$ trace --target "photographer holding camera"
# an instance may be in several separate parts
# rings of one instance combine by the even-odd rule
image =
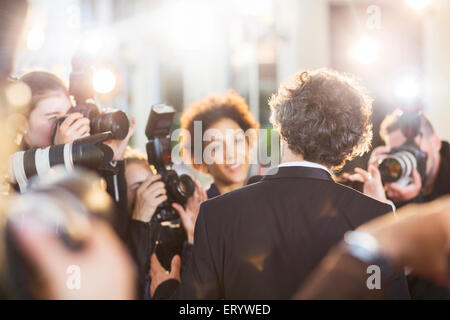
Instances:
[[[72,168],[76,165],[81,164],[100,173],[106,181],[107,190],[114,200],[119,212],[116,222],[116,229],[120,236],[125,239],[128,221],[125,177],[123,159],[126,147],[135,129],[136,124],[134,117],[130,126],[126,115],[121,111],[115,111],[99,110],[97,106],[86,101],[93,98],[90,76],[90,66],[86,66],[79,62],[81,58],[76,56],[73,61],[73,70],[71,76],[70,93],[60,79],[51,73],[40,71],[35,71],[26,74],[19,79],[31,89],[31,102],[29,108],[25,111],[26,121],[19,129],[21,137],[21,150],[31,150],[22,156],[14,155],[12,159],[14,166],[12,170],[14,179],[18,182],[22,193],[25,189],[23,186],[32,175],[41,174],[57,163],[63,163],[68,168]],[[76,107],[72,106],[70,94],[74,96]],[[80,71],[80,64],[85,68]],[[57,146],[51,150],[49,146]]]
[[[450,194],[450,148],[449,143],[440,139],[427,116],[422,112],[397,110],[385,118],[381,124],[380,135],[385,142],[385,146],[379,146],[373,150],[368,165],[368,172],[357,167],[355,175],[345,174],[346,180],[364,182],[364,193],[381,201],[392,200],[398,208],[410,203],[422,203],[432,201],[444,195]],[[412,298],[450,298],[450,294],[447,288],[439,288],[424,280],[409,278]],[[407,169],[408,161],[400,162],[398,167],[395,159],[402,161],[402,157],[396,157],[396,151],[408,145],[408,136],[411,132],[412,151],[416,156],[412,157],[412,164],[411,169]],[[382,178],[392,174],[396,176],[397,172],[403,172],[404,177],[394,182],[388,182],[390,177]],[[421,160],[421,154],[425,156]]]
[[[195,180],[196,190],[193,195],[188,201],[185,208],[176,202],[171,205],[178,211],[183,228],[175,227],[166,223],[162,224],[152,219],[159,206],[168,198],[165,184],[161,180],[161,175],[155,174],[154,169],[148,162],[146,155],[135,149],[128,147],[125,154],[125,175],[127,183],[127,195],[130,217],[127,242],[128,247],[137,265],[139,278],[138,289],[138,296],[142,299],[149,299],[149,287],[151,280],[149,273],[151,256],[155,251],[158,242],[171,243],[171,247],[177,247],[176,253],[182,256],[183,266],[189,259],[194,236],[194,228],[200,205],[207,197],[205,192]]]
[[[67,114],[72,105],[68,91],[61,79],[51,73],[43,71],[33,71],[22,76],[19,80],[28,85],[32,94],[31,102],[26,114],[27,122],[20,132],[23,136],[21,149],[38,148],[43,148],[53,144],[62,144],[73,142],[74,140],[88,136],[90,133],[90,121],[80,113],[71,113],[58,128],[55,136],[54,143],[52,141],[52,130],[56,120]]]

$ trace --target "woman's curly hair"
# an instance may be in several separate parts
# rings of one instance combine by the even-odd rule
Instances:
[[[311,72],[298,73],[293,80],[281,86],[276,94],[272,96],[269,102],[271,110],[271,122],[279,130],[282,137],[287,143],[290,150],[303,156],[305,160],[324,164],[336,168],[342,167],[345,162],[368,151],[372,137],[372,126],[370,120],[373,99],[367,94],[365,89],[351,76],[326,69],[321,69]]]
[[[241,97],[235,90],[228,90],[228,92],[224,95],[215,94],[193,103],[188,108],[182,115],[180,119],[180,127],[188,131],[192,140],[192,144],[187,141],[182,141],[183,147],[188,149],[188,154],[192,159],[194,152],[195,143],[203,143],[203,138],[199,141],[194,141],[194,123],[199,120],[202,124],[202,138],[205,131],[220,120],[227,118],[235,121],[244,132],[250,129],[259,129],[259,124],[250,112],[248,105],[243,97]]]

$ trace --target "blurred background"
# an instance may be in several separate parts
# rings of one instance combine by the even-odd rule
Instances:
[[[232,87],[246,98],[252,112],[264,128],[269,126],[269,110],[267,102],[279,85],[297,71],[325,67],[352,73],[359,77],[375,98],[373,120],[375,133],[383,117],[397,107],[424,109],[431,119],[438,134],[444,139],[450,139],[450,21],[450,0],[444,0],[214,0],[30,0],[31,8],[24,47],[20,51],[16,62],[15,75],[19,76],[28,71],[42,69],[54,72],[68,83],[71,57],[78,50],[85,52],[95,63],[94,83],[99,104],[103,107],[117,107],[136,117],[138,126],[131,144],[144,150],[146,141],[144,130],[150,106],[156,103],[165,103],[173,106],[180,112],[192,102],[209,94],[223,92]],[[379,137],[375,135],[374,146],[380,143]]]

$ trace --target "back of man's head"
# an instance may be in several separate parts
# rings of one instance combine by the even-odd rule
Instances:
[[[276,94],[272,96],[269,103],[272,111],[271,122],[279,130],[282,137],[293,153],[302,155],[305,160],[320,163],[330,167],[341,167],[346,161],[369,150],[372,137],[372,126],[370,120],[372,109],[372,99],[365,90],[352,76],[327,69],[320,69],[315,71],[299,73],[290,81],[281,86]]]

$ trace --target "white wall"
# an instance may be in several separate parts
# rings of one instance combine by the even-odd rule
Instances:
[[[445,140],[450,140],[450,18],[450,1],[446,0],[433,0],[430,10],[425,19],[424,30],[424,52],[425,78],[427,87],[426,100],[426,111],[435,127],[438,134]]]

